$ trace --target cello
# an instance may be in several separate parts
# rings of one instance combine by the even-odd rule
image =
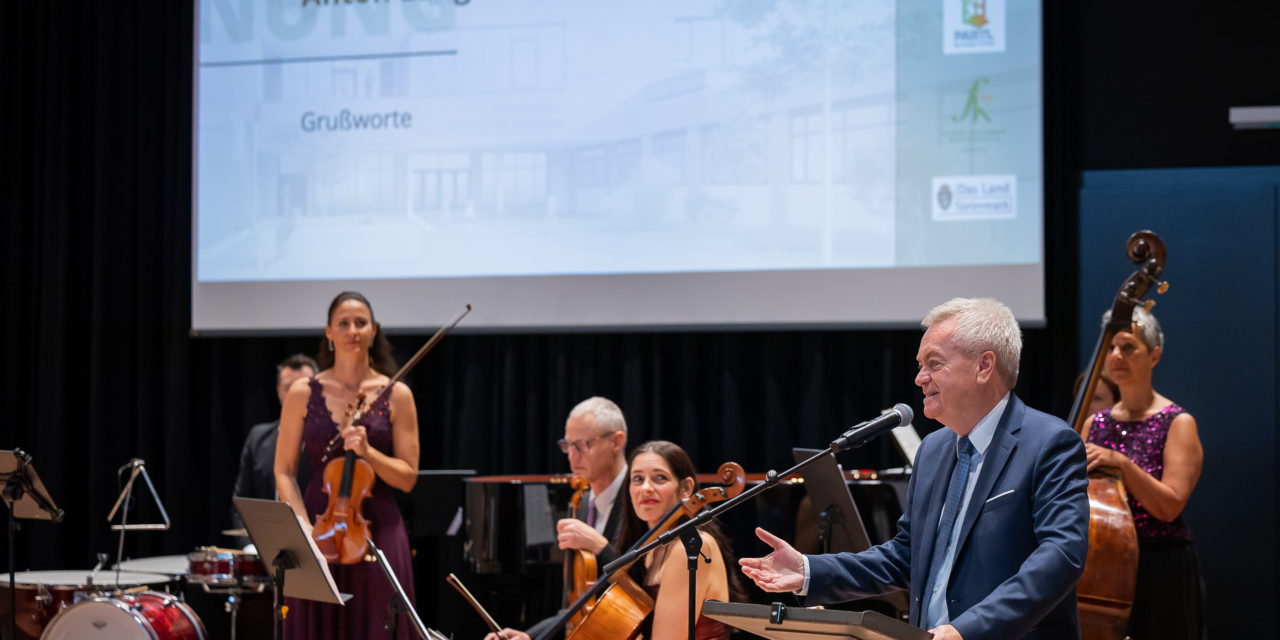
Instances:
[[[620,568],[605,581],[599,581],[558,618],[555,624],[541,636],[546,637],[563,626],[564,622],[579,611],[583,611],[582,619],[572,632],[566,633],[566,640],[632,640],[638,635],[641,625],[652,612],[654,604],[652,597],[626,573],[631,564]],[[633,545],[632,550],[640,547],[671,529],[685,517],[692,518],[709,505],[730,499],[741,493],[745,485],[745,472],[739,464],[727,461],[719,467],[716,474],[721,485],[702,488],[676,506],[657,527],[652,528]],[[589,609],[585,605],[592,597],[596,601]]]
[[[324,491],[329,497],[325,511],[318,516],[312,532],[312,537],[323,556],[330,564],[353,564],[363,561],[368,554],[369,524],[363,515],[363,500],[371,495],[377,477],[372,466],[348,449],[342,458],[330,459],[323,470]],[[448,333],[470,312],[472,305],[468,304],[449,324],[440,328],[418,351],[414,356],[391,377],[368,407],[387,401],[395,385]],[[361,419],[366,407],[364,403],[365,396],[362,391],[355,401],[354,412],[348,412],[338,432],[325,448],[324,457],[330,458],[341,441],[341,432]]]
[[[1077,599],[1082,637],[1086,640],[1119,640],[1125,637],[1135,589],[1138,558],[1137,534],[1124,487],[1115,469],[1099,468],[1089,474],[1088,494],[1090,506],[1089,549],[1083,573],[1077,585]],[[1132,330],[1132,312],[1140,303],[1148,312],[1155,304],[1154,300],[1142,301],[1153,286],[1161,294],[1168,290],[1168,283],[1158,281],[1165,264],[1166,250],[1163,242],[1154,232],[1143,230],[1131,235],[1126,244],[1128,259],[1140,267],[1124,281],[1114,299],[1109,320],[1104,326],[1087,368],[1088,377],[1074,398],[1067,422],[1080,435],[1092,416],[1085,412],[1103,370],[1105,354],[1117,332]]]

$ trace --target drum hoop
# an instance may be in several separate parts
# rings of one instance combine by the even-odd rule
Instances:
[[[135,594],[125,594],[107,595],[99,595],[89,596],[69,606],[62,608],[48,623],[44,628],[44,632],[54,629],[59,620],[68,612],[84,604],[93,603],[103,603],[125,612],[148,636],[152,640],[160,640],[158,635],[148,619],[138,611],[124,602],[123,597]],[[144,591],[143,593],[159,593],[151,591]]]

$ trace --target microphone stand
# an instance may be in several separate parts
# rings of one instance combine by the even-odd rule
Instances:
[[[751,498],[778,485],[780,478],[793,475],[827,455],[834,455],[849,448],[862,446],[889,429],[868,424],[875,421],[867,421],[852,427],[831,443],[828,448],[817,453],[780,474],[773,470],[766,471],[765,481],[743,491],[738,495],[712,508],[703,510],[693,517],[665,532],[644,545],[631,549],[603,568],[602,583],[620,568],[627,566],[655,548],[678,538],[685,542],[689,554],[688,603],[688,619],[689,639],[694,637],[696,601],[694,591],[696,584],[696,562],[702,543],[697,528]],[[871,432],[867,432],[863,427],[868,427]],[[690,544],[697,545],[696,551]]]

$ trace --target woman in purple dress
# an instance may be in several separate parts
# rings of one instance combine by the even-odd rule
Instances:
[[[1129,635],[1135,640],[1154,638],[1203,638],[1204,628],[1202,587],[1191,533],[1180,516],[1201,474],[1203,454],[1195,419],[1177,404],[1153,390],[1152,373],[1162,354],[1164,337],[1156,318],[1139,307],[1133,312],[1133,330],[1116,333],[1105,359],[1105,371],[1120,389],[1120,400],[1112,407],[1094,414],[1084,432],[1089,471],[1106,466],[1117,469],[1126,488],[1139,539],[1140,553],[1135,598],[1130,618]]]
[[[357,292],[342,292],[330,303],[324,341],[318,360],[321,370],[315,377],[297,380],[288,390],[283,407],[276,452],[275,471],[278,495],[307,523],[308,532],[327,505],[321,470],[330,459],[341,457],[348,449],[371,465],[377,477],[372,496],[362,503],[373,539],[386,556],[412,603],[413,599],[411,561],[406,530],[390,489],[409,491],[416,483],[419,452],[417,416],[412,392],[398,381],[385,401],[369,407],[396,369],[389,343],[380,330],[367,299]],[[329,566],[340,592],[354,595],[344,606],[288,598],[285,637],[291,639],[389,638],[387,610],[394,591],[375,562]],[[304,452],[314,472],[304,494],[295,482],[299,458]],[[356,424],[339,429],[362,393],[365,399],[364,415]],[[405,614],[399,615],[397,637],[407,639],[414,633]]]

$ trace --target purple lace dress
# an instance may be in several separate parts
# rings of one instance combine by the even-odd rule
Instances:
[[[387,604],[393,600],[393,591],[375,562],[363,562],[352,565],[329,565],[330,570],[341,593],[351,593],[354,597],[342,606],[290,598],[285,599],[289,608],[284,627],[287,640],[391,638],[386,626]],[[371,496],[362,503],[376,545],[382,549],[412,603],[414,599],[411,559],[405,526],[389,485],[377,479]],[[325,402],[321,384],[313,378],[310,382],[311,394],[303,424],[302,439],[310,468],[316,470],[304,492],[306,509],[312,520],[326,509],[328,499],[323,490],[323,454],[328,443],[338,431]],[[370,445],[389,455],[393,453],[392,436],[388,405],[385,401],[371,408],[360,422],[367,430]],[[406,615],[400,613],[397,638],[406,640],[416,636]]]
[[[1169,523],[1152,516],[1130,492],[1128,499],[1138,535],[1140,553],[1135,595],[1128,632],[1134,640],[1178,638],[1199,639],[1205,636],[1203,589],[1191,533],[1180,516]],[[1140,421],[1116,421],[1108,409],[1096,414],[1089,433],[1088,442],[1121,452],[1157,480],[1163,478],[1165,446],[1171,422],[1185,410],[1174,404]]]

